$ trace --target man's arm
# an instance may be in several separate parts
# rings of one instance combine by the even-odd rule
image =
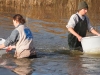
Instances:
[[[68,27],[68,31],[73,34],[73,35],[77,37],[78,41],[81,41],[82,37],[77,33],[73,30],[74,29],[70,27],[69,29]]]
[[[94,35],[100,36],[100,35],[96,30],[92,29],[91,28],[91,33],[96,34]]]

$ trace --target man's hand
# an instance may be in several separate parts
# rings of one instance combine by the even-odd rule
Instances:
[[[78,41],[82,42],[81,41],[82,37],[81,36],[77,36]]]
[[[72,29],[74,28],[68,28],[68,31],[73,34],[73,35],[77,37],[78,41],[81,41],[82,37],[77,33]]]

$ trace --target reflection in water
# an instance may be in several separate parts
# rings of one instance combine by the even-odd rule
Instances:
[[[83,69],[82,66],[82,62],[80,58],[78,57],[80,56],[75,56],[77,57],[70,57],[68,60],[68,65],[67,63],[68,69],[68,74],[71,75],[84,75]]]
[[[99,75],[100,73],[99,68],[100,70],[100,63],[99,65],[100,59],[100,55],[95,55],[97,56],[93,55],[85,55],[83,56],[82,57],[82,64],[83,62],[82,67],[83,67],[86,74],[86,75],[90,74],[88,75]]]
[[[0,65],[1,67],[1,62],[6,62],[6,64],[2,64],[2,67],[0,68],[4,67],[11,70],[17,74],[11,74],[8,73],[8,75],[14,75],[18,74],[19,75],[99,75],[100,73],[100,62],[99,64],[100,60],[100,55],[84,55],[86,54],[82,55],[68,55],[64,54],[50,53],[45,52],[43,53],[40,52],[40,56],[42,57],[33,60],[32,58],[31,60],[26,58],[20,59],[16,59],[11,56],[13,55],[5,55],[1,58],[5,59],[5,60],[0,59],[1,60],[3,61],[0,61]],[[35,69],[33,73],[33,68]],[[9,57],[9,60],[6,59],[8,59]],[[34,63],[31,62],[33,61]]]
[[[99,68],[100,70],[100,63],[99,65],[100,59],[100,54],[99,56],[95,56],[91,55],[92,56],[86,55],[77,55],[71,56],[60,54],[61,55],[57,54],[53,54],[52,56],[52,52],[50,56],[50,54],[48,55],[46,55],[42,58],[40,58],[36,59],[33,65],[35,69],[35,71],[31,74],[34,75],[99,75],[100,73]]]
[[[21,58],[23,59],[15,59],[15,61],[13,62],[15,62],[17,66],[13,71],[19,75],[32,75],[30,74],[34,71],[33,70],[31,66],[32,61],[30,59],[26,58]]]
[[[9,69],[13,72],[14,72],[19,75],[31,75],[31,74],[33,71],[33,69],[31,65],[33,60],[33,59],[24,58],[20,59],[17,59],[13,57],[13,53],[7,53],[9,54],[4,54],[1,59],[0,63],[0,67],[1,66],[5,68]],[[8,75],[10,75],[9,73]]]
[[[71,75],[99,75],[100,73],[99,68],[100,70],[100,63],[99,65],[100,59],[100,55],[98,56],[97,56],[89,55],[91,56],[87,55],[81,55],[83,56],[78,56],[70,57],[68,60],[68,65],[67,63],[68,69],[68,74]]]

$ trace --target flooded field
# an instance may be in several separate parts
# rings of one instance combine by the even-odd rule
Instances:
[[[99,75],[100,73],[99,68],[100,70],[100,63],[99,65],[100,59],[100,55],[87,55],[80,52],[75,51],[71,53],[69,52],[67,42],[67,36],[68,32],[66,26],[69,19],[71,15],[77,11],[77,5],[79,1],[83,1],[81,0],[43,0],[20,0],[0,0],[0,38],[4,38],[5,39],[9,36],[11,32],[14,28],[12,21],[12,18],[14,14],[18,13],[23,15],[26,20],[26,25],[30,28],[33,33],[34,39],[34,47],[35,47],[37,52],[38,58],[30,59],[25,58],[21,59],[15,59],[13,56],[13,52],[3,54],[3,51],[1,51],[0,60],[0,75]],[[98,0],[86,0],[89,5],[89,9],[87,14],[89,17],[92,24],[96,30],[100,32],[100,7],[99,9],[100,3],[99,5],[100,1]],[[88,32],[87,36],[92,34]]]

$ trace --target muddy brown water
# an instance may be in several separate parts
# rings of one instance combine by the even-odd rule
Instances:
[[[34,38],[34,45],[36,49],[38,57],[39,58],[27,59],[28,58],[18,59],[14,58],[13,55],[14,51],[8,52],[10,53],[5,53],[2,51],[0,51],[0,75],[100,75],[100,55],[87,55],[77,51],[70,52],[68,49],[67,41],[67,37],[68,31],[67,33],[66,25],[71,15],[72,14],[76,12],[77,5],[80,0],[74,0],[76,1],[70,0],[54,0],[54,2],[53,4],[53,0],[50,0],[51,4],[50,3],[46,5],[42,5],[43,0],[42,0],[39,2],[36,1],[36,6],[32,4],[31,0],[29,0],[29,3],[31,4],[27,4],[28,2],[24,0],[22,1],[18,0],[17,2],[13,0],[1,0],[0,3],[0,38],[4,38],[5,39],[9,36],[11,32],[14,28],[12,21],[12,18],[14,14],[19,13],[23,15],[26,20],[26,25],[32,30]],[[95,7],[99,7],[99,0],[86,0],[89,5],[90,8],[87,14],[89,16],[90,20],[94,27],[94,28],[100,32],[100,9]],[[89,35],[93,35],[90,33],[88,33],[87,36]],[[35,0],[33,0],[34,3]],[[39,6],[37,5],[38,3],[39,5]]]

